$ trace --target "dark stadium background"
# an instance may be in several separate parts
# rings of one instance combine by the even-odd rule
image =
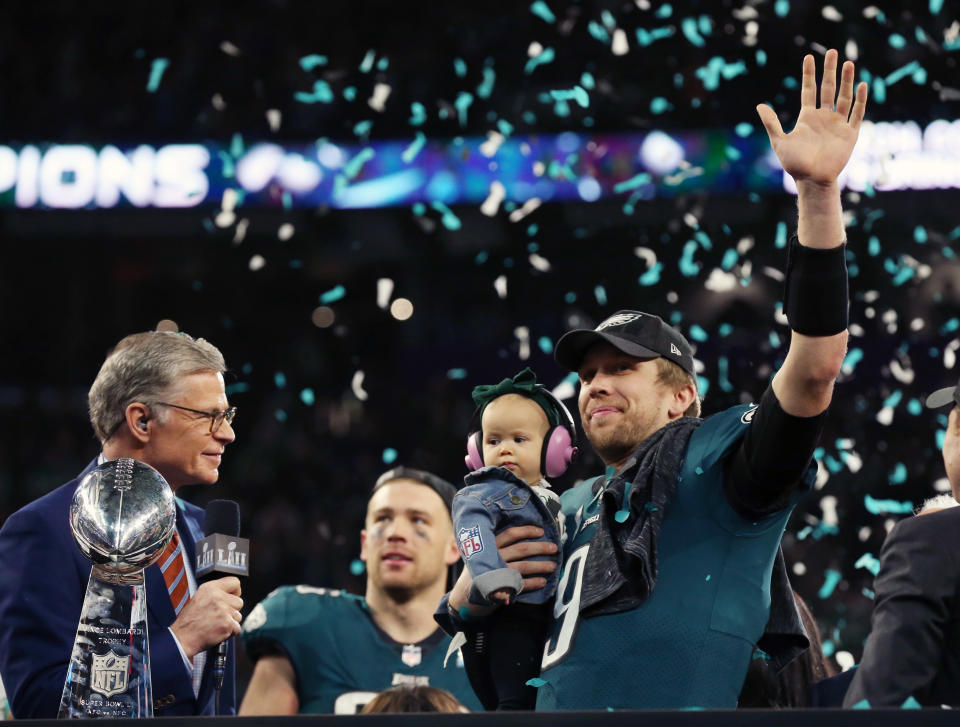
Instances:
[[[787,329],[773,320],[780,287],[762,268],[784,268],[784,252],[773,247],[777,224],[795,228],[794,199],[785,193],[749,198],[720,191],[643,202],[628,216],[620,198],[542,207],[520,223],[481,215],[476,206],[453,207],[463,224],[456,232],[405,207],[368,210],[244,208],[249,227],[244,241],[210,223],[218,209],[0,210],[0,518],[73,477],[99,450],[85,413],[86,393],[108,348],[126,333],[154,328],[163,319],[217,344],[228,360],[238,439],[226,453],[218,486],[184,491],[197,505],[217,496],[239,500],[253,567],[243,592],[249,607],[279,584],[304,583],[363,591],[357,559],[366,492],[391,458],[459,480],[473,384],[492,383],[530,364],[550,387],[566,376],[535,342],[542,336],[553,342],[571,325],[592,325],[621,307],[682,314],[682,331],[697,323],[708,335],[695,346],[710,385],[705,412],[759,397],[785,348]],[[371,141],[410,137],[409,105],[424,103],[428,139],[485,135],[492,112],[523,134],[728,128],[755,121],[754,103],[772,101],[789,129],[800,94],[782,85],[808,51],[857,44],[860,66],[881,77],[915,59],[927,70],[926,81],[891,84],[885,102],[870,101],[869,120],[959,119],[956,89],[956,2],[876,2],[878,14],[846,0],[831,5],[840,20],[816,2],[674,2],[670,19],[654,17],[662,3],[549,1],[556,24],[532,14],[529,3],[275,2],[256,3],[13,3],[0,26],[0,144],[55,142],[135,144],[269,139],[296,144],[322,136],[352,142],[355,123],[372,117]],[[868,628],[871,578],[864,553],[876,554],[897,514],[870,512],[865,498],[920,503],[943,475],[935,437],[943,422],[907,403],[957,379],[957,370],[944,371],[944,349],[956,336],[960,267],[953,256],[960,192],[951,190],[844,196],[855,263],[851,320],[862,328],[850,341],[864,355],[839,383],[820,455],[827,482],[798,507],[784,541],[795,587],[812,606],[831,649],[858,656]],[[586,30],[606,10],[628,31],[707,15],[713,28],[700,48],[680,33],[617,57]],[[393,87],[385,113],[373,114],[363,103],[301,104],[292,95],[313,83],[297,60],[314,52],[330,58],[322,73],[337,89],[353,84],[365,100],[378,80]],[[727,247],[752,235],[752,283],[731,293],[710,293],[703,284]],[[599,81],[589,107],[559,118],[536,99],[539,93],[574,84],[586,69]],[[490,100],[476,99],[465,125],[440,117],[462,88],[475,86],[487,58],[495,58],[497,84]],[[691,213],[716,245],[698,255],[702,274],[685,278],[676,267]],[[748,59],[749,71],[708,92],[693,71],[717,56]],[[394,281],[394,295],[414,302],[413,317],[401,322],[375,304],[378,278]],[[333,304],[334,325],[321,329],[311,320],[320,295],[341,284],[348,293]],[[632,250],[653,247],[666,268],[657,286],[637,286],[646,265]],[[527,76],[522,70],[532,40],[556,48],[556,60]],[[906,255],[933,270],[896,285],[887,263]],[[596,457],[588,453],[557,483],[560,489],[600,469]],[[157,91],[145,90],[152,58],[171,59]],[[369,48],[390,61],[387,70],[362,73],[357,66]],[[757,46],[745,47],[745,7],[756,10]],[[541,273],[527,261],[533,238],[552,269]],[[531,357],[519,359],[518,325],[530,329]],[[718,357],[728,357],[729,392],[718,387]],[[674,107],[653,119],[647,109],[658,95]],[[357,398],[351,381],[362,369],[367,400]],[[892,423],[875,419],[885,402],[895,405]],[[509,294],[498,298],[492,282],[506,274]],[[271,132],[266,110],[280,110],[281,128]],[[865,252],[870,234],[883,244],[877,256]],[[453,71],[457,56],[470,69],[465,80]],[[890,368],[894,360],[913,380],[899,381]],[[845,462],[851,451],[863,462],[855,474]],[[292,239],[277,238],[282,224],[295,226]],[[759,47],[768,55],[763,67],[752,61]],[[675,72],[688,79],[680,91],[672,84]],[[251,271],[252,256],[262,255],[267,264]],[[923,244],[914,238],[918,224],[928,233]]]

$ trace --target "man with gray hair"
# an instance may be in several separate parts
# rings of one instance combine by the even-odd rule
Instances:
[[[943,504],[940,509],[931,509],[897,523],[887,537],[882,549],[880,569],[874,582],[875,600],[870,633],[864,649],[863,657],[844,699],[844,707],[960,706],[960,508]],[[959,384],[933,392],[925,403],[930,409],[951,406],[942,448],[942,455],[954,500],[960,499],[960,388]]]
[[[227,402],[223,377],[226,367],[222,354],[211,343],[180,333],[154,331],[127,336],[109,353],[89,392],[90,419],[103,451],[77,477],[11,515],[0,530],[0,671],[15,718],[56,717],[91,565],[74,544],[67,520],[72,497],[81,479],[99,463],[128,457],[151,465],[166,479],[175,495],[183,485],[217,483],[223,450],[236,437],[231,425],[236,412]],[[193,572],[195,542],[203,536],[203,510],[176,497],[176,534],[157,564],[145,570],[154,708],[156,716],[212,714],[215,708],[212,670],[204,652],[240,631],[240,581],[234,576],[197,584]],[[220,713],[236,713],[233,645],[228,651],[227,675],[220,698]]]

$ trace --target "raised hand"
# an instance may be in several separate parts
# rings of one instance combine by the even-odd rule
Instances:
[[[831,49],[826,53],[818,107],[814,57],[808,54],[804,57],[801,90],[801,109],[794,129],[786,135],[773,109],[765,105],[757,105],[757,111],[770,139],[772,147],[785,171],[792,176],[798,185],[809,182],[819,185],[833,184],[848,161],[856,142],[865,111],[867,96],[867,83],[861,82],[857,87],[854,99],[854,64],[847,60],[842,67],[839,95],[836,88],[837,50]]]

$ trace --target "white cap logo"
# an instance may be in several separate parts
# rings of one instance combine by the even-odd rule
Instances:
[[[609,327],[625,325],[643,316],[639,313],[619,313],[611,316],[598,325],[595,329],[595,331],[599,331]]]
[[[679,349],[675,344],[671,342],[670,347],[671,353],[677,356],[682,356],[682,352]]]

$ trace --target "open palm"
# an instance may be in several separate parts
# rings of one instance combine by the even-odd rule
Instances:
[[[830,49],[825,56],[823,77],[820,89],[821,104],[817,106],[815,67],[813,55],[804,57],[801,91],[801,109],[795,127],[789,134],[785,134],[773,109],[765,105],[757,105],[757,111],[768,134],[773,149],[785,171],[793,177],[797,183],[804,181],[826,184],[834,182],[848,161],[854,147],[864,115],[867,96],[867,84],[862,82],[858,85],[854,99],[854,63],[846,61],[842,69],[839,96],[836,87],[837,50]]]

